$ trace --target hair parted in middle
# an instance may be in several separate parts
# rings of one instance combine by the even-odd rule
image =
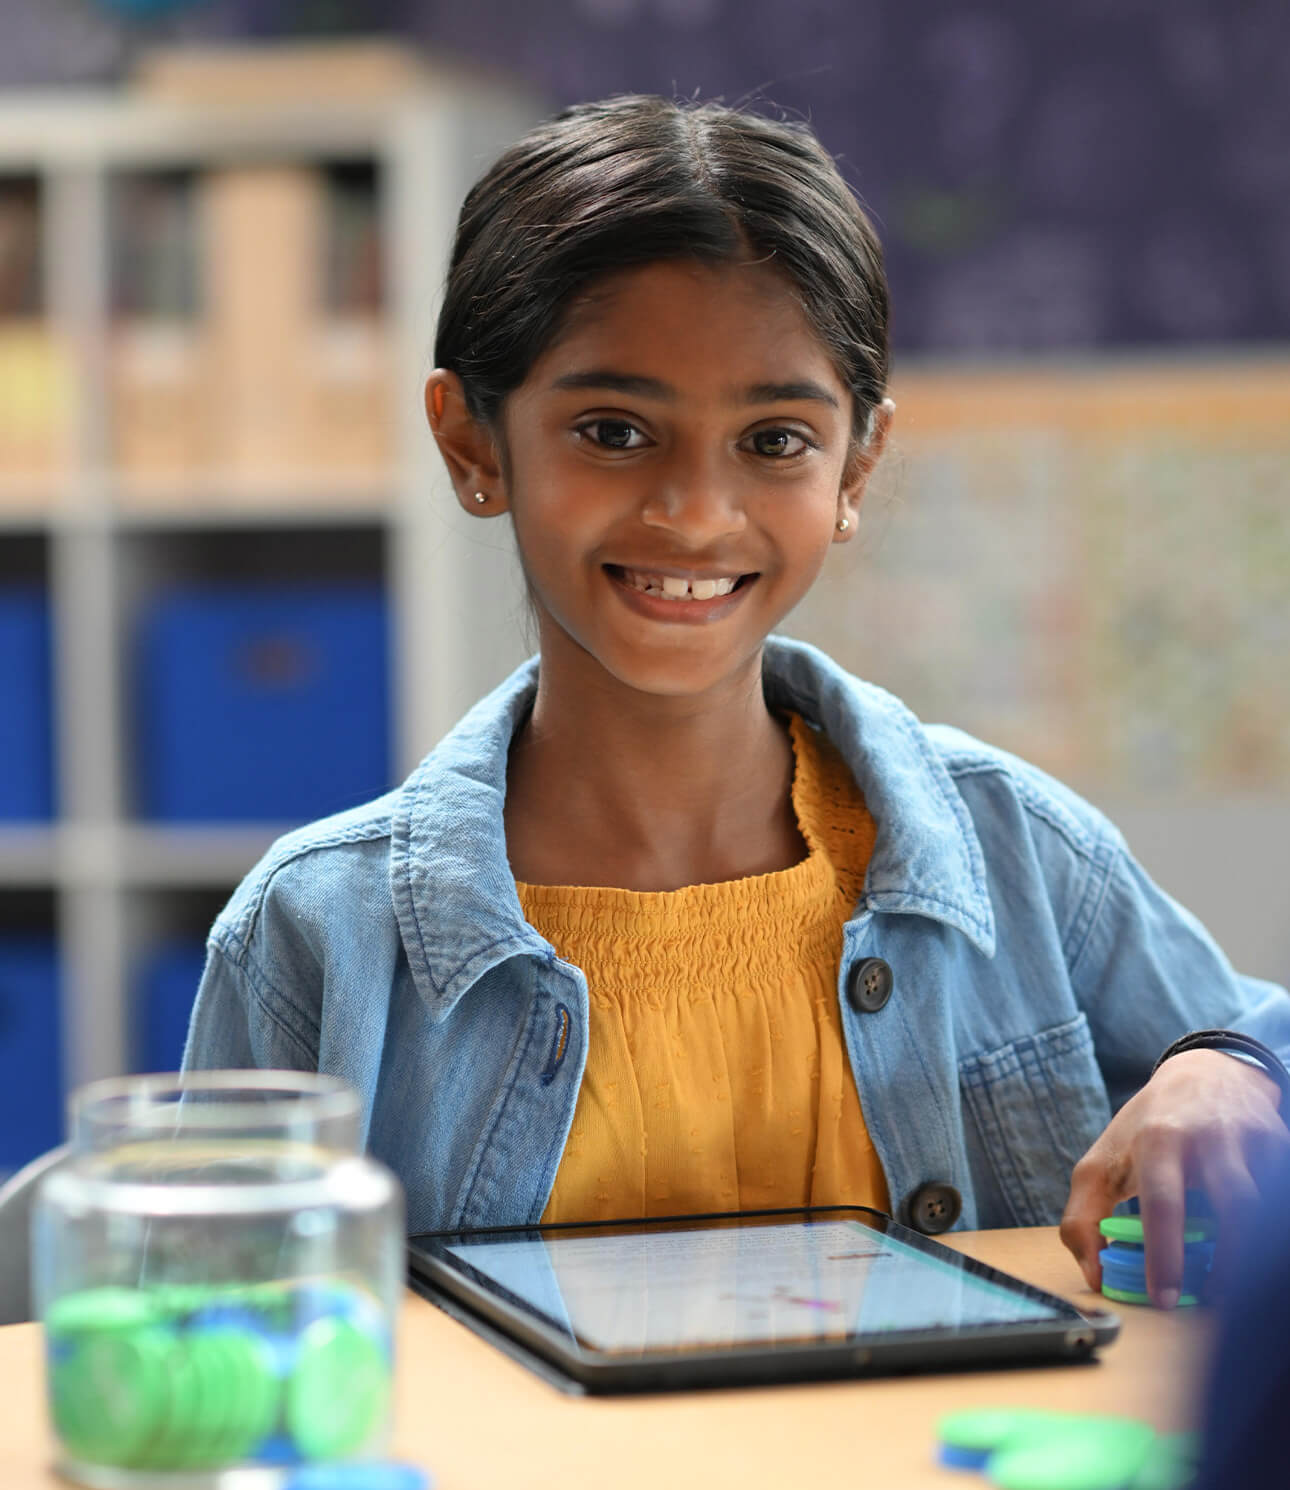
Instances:
[[[854,398],[854,433],[861,438],[885,392],[888,372],[888,294],[879,240],[858,201],[809,127],[711,103],[679,103],[655,96],[627,95],[570,108],[541,123],[508,148],[468,193],[460,213],[435,344],[435,363],[458,374],[472,415],[495,426],[504,403],[557,335],[573,299],[609,274],[659,261],[691,259],[706,265],[764,262],[783,275]]]

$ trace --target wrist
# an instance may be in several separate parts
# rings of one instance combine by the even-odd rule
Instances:
[[[1153,1077],[1165,1062],[1180,1055],[1196,1051],[1211,1051],[1238,1058],[1244,1063],[1252,1065],[1270,1080],[1275,1089],[1274,1099],[1282,1115],[1290,1114],[1290,1072],[1275,1052],[1252,1037],[1238,1031],[1208,1029],[1189,1032],[1173,1042],[1158,1058],[1150,1073]]]

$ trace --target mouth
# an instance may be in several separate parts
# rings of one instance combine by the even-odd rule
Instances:
[[[604,566],[610,577],[627,588],[642,594],[673,601],[688,602],[703,602],[726,597],[757,578],[757,573],[739,573],[723,575],[677,575],[608,564]]]

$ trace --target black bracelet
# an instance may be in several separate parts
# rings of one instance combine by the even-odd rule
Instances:
[[[1238,1031],[1218,1029],[1192,1031],[1176,1040],[1160,1055],[1152,1069],[1152,1077],[1164,1062],[1174,1056],[1191,1050],[1210,1049],[1251,1057],[1279,1087],[1281,1094],[1280,1112],[1290,1125],[1290,1071],[1274,1051],[1253,1037]]]

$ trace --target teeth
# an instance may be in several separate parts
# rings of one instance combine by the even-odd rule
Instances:
[[[681,577],[652,574],[623,568],[622,574],[625,581],[634,588],[644,593],[679,600],[705,600],[730,594],[736,586],[738,576],[689,580]]]

